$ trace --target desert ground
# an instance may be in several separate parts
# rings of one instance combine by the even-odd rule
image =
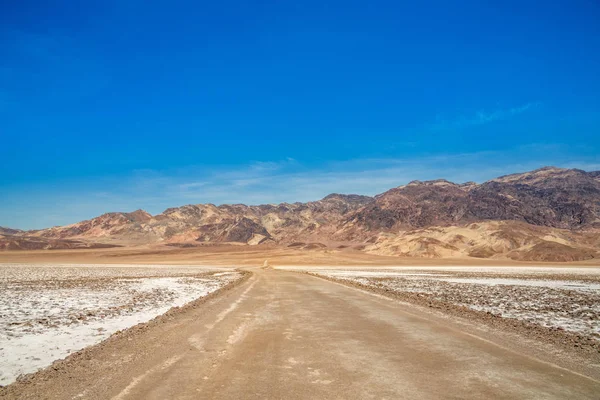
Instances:
[[[298,251],[278,248],[223,245],[197,248],[140,247],[132,248],[0,252],[2,294],[0,309],[1,370],[7,386],[0,388],[0,399],[165,399],[207,398],[216,399],[263,398],[334,399],[395,398],[426,399],[449,398],[563,398],[596,399],[600,390],[600,330],[599,319],[600,267],[590,262],[563,264],[530,264],[470,259],[437,260],[375,256],[353,251]]]
[[[221,268],[204,268],[152,266],[80,264],[76,265],[44,264],[0,264],[0,316],[0,386],[12,383],[20,375],[33,372],[88,346],[99,343],[116,332],[150,320],[165,313],[173,307],[178,307],[217,290],[241,277],[241,273]]]
[[[600,266],[600,259],[594,259],[567,263],[545,262],[525,262],[506,259],[493,259],[466,257],[457,257],[441,259],[437,258],[403,257],[371,254],[351,248],[339,249],[328,248],[312,250],[298,249],[267,244],[256,246],[251,246],[240,244],[223,243],[190,247],[175,247],[167,245],[143,245],[101,249],[51,250],[21,250],[0,252],[0,263],[78,263],[195,265],[250,266],[262,265],[266,259],[274,265],[325,265],[351,265],[392,266],[405,265],[434,266],[438,265],[475,266],[514,266],[543,265],[554,266],[565,265],[586,267]]]

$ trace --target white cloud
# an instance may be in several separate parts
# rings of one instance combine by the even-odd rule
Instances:
[[[438,131],[449,130],[466,128],[472,126],[484,125],[493,122],[510,118],[534,109],[541,106],[541,102],[531,102],[520,106],[504,109],[498,109],[491,111],[481,110],[473,114],[460,116],[452,119],[446,119],[439,115],[437,116],[436,121],[428,126],[429,130]]]

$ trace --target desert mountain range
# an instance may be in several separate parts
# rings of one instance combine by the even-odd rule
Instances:
[[[331,194],[320,200],[306,203],[249,206],[242,204],[226,205],[200,204],[171,208],[154,216],[142,210],[131,212],[111,212],[92,219],[69,225],[28,231],[0,227],[0,250],[106,247],[110,246],[151,244],[190,247],[213,243],[236,243],[244,245],[267,245],[326,251],[358,250],[374,254],[421,257],[457,257],[506,258],[529,261],[576,261],[600,257],[600,171],[588,172],[582,170],[546,167],[534,171],[504,176],[479,184],[472,182],[457,184],[445,180],[417,181],[391,189],[374,197],[355,195]]]

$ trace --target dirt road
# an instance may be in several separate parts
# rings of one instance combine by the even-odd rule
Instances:
[[[105,399],[402,399],[496,398],[595,399],[600,398],[600,382],[510,350],[456,329],[437,320],[419,315],[409,306],[308,275],[271,269],[253,269],[253,276],[242,284],[199,306],[182,312],[163,322],[113,338],[33,377],[29,382],[16,384],[0,392],[0,397],[10,398]]]

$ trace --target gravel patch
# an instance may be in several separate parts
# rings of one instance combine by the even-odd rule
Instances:
[[[305,272],[370,289],[424,305],[443,309],[454,314],[469,317],[480,316],[487,321],[501,319],[507,321],[506,325],[515,326],[514,321],[518,321],[519,326],[531,327],[552,336],[553,340],[569,346],[584,347],[598,356],[600,349],[600,268],[575,268],[465,267],[373,268],[361,270],[357,268],[303,268],[286,267],[290,269]]]

